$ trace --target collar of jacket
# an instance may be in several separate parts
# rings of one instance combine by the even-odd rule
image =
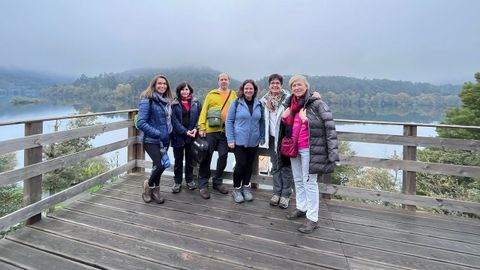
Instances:
[[[218,87],[217,89],[214,89],[209,92],[212,93],[221,94],[219,93],[223,90],[220,90]],[[228,92],[229,91],[234,91],[231,89],[227,89],[227,94]]]
[[[282,88],[281,90],[282,100],[290,94],[288,91]],[[267,102],[267,98],[269,93],[268,91],[260,100],[262,103],[266,103]]]

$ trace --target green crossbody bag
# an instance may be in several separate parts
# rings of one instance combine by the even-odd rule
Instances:
[[[232,90],[231,89],[223,105],[220,110],[218,109],[209,109],[207,112],[207,119],[209,127],[222,127],[222,111],[226,104],[229,99]]]

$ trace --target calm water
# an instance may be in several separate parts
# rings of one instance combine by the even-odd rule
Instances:
[[[335,118],[340,119],[374,120],[381,121],[409,122],[426,123],[437,123],[443,116],[443,110],[437,110],[405,112],[405,110],[392,109],[388,110],[384,109],[378,111],[374,111],[368,108],[338,108],[332,106]],[[61,105],[50,103],[45,103],[22,106],[14,106],[5,99],[0,101],[0,122],[27,119],[71,115],[77,111],[72,105]],[[402,153],[402,147],[389,145],[360,143],[352,143],[352,146],[358,155],[362,156],[383,158],[392,156],[395,152],[400,156]],[[367,125],[359,124],[337,124],[337,130],[344,131],[400,135],[404,132],[402,126]],[[127,129],[122,129],[98,135],[92,142],[93,146],[98,146],[127,138]],[[24,125],[0,126],[0,143],[4,140],[21,137],[24,133]],[[103,155],[110,160],[112,160],[118,157],[118,164],[125,164],[127,159],[126,148]],[[125,114],[112,117],[101,117],[97,118],[97,122],[112,122],[121,120],[126,118]],[[432,128],[418,128],[418,136],[436,136],[436,131]],[[44,122],[44,133],[50,132],[54,132],[54,121]],[[17,151],[17,167],[23,166],[23,151]],[[65,130],[68,122],[67,120],[63,120],[60,126],[60,130]],[[231,153],[227,170],[232,168],[233,155]],[[170,155],[173,160],[173,155],[170,150]]]

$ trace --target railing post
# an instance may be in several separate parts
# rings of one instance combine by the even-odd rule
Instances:
[[[259,174],[259,156],[258,149],[255,157],[253,161],[252,176],[258,176]],[[258,183],[251,183],[251,187],[255,189],[258,188]],[[233,177],[232,178],[233,180]]]
[[[330,174],[326,174],[322,175],[323,181],[324,184],[329,185],[332,183],[332,174],[328,173]],[[331,199],[331,194],[322,193],[322,198],[325,199]]]
[[[416,195],[416,172],[407,171],[403,171],[402,193],[410,195]],[[416,152],[417,146],[403,146],[403,160],[412,160],[416,161]],[[404,136],[408,136],[417,137],[417,125],[404,125],[404,129],[403,134]],[[402,204],[402,208],[412,211],[416,211],[416,205],[406,205]]]
[[[41,200],[42,198],[42,174],[24,180],[23,193],[23,202],[24,206],[32,204]],[[24,166],[26,166],[41,162],[42,162],[42,146],[38,146],[33,148],[24,150]],[[38,121],[34,122],[26,122],[24,134],[27,136],[43,133],[43,121]],[[26,220],[26,225],[32,224],[41,220],[41,213],[33,216]]]
[[[145,156],[143,146],[141,143],[136,143],[132,145],[129,145],[127,151],[128,157],[128,161],[135,160],[144,160]],[[135,137],[140,135],[140,133],[135,126],[132,126],[128,128],[128,138]],[[136,167],[128,171],[128,173],[137,172],[143,172],[145,168],[141,167]],[[128,115],[128,119],[133,121],[136,114],[138,113],[135,111],[133,112],[129,112]]]

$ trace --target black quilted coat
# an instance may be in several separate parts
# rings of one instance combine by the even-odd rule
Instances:
[[[308,90],[305,95],[306,97],[304,108],[306,108],[309,127],[309,141],[310,151],[309,174],[321,174],[332,173],[335,168],[335,162],[339,161],[336,129],[332,114],[327,104],[319,98],[312,97]],[[280,130],[280,138],[285,137],[285,127],[282,122]],[[290,107],[292,95],[285,102],[285,107]]]

